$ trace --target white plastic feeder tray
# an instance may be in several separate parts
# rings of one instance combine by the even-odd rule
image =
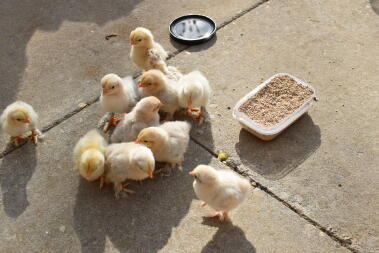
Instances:
[[[243,128],[254,135],[263,140],[272,140],[304,114],[305,114],[316,99],[316,91],[313,86],[298,78],[286,73],[278,73],[268,79],[261,84],[238,101],[235,106],[233,110],[233,117],[238,120],[242,127]],[[297,82],[302,85],[306,86],[313,90],[313,94],[297,109],[278,123],[276,125],[267,127],[260,124],[256,122],[251,119],[244,113],[239,111],[240,106],[242,105],[250,98],[263,88],[273,79],[280,76],[288,76],[292,78]]]

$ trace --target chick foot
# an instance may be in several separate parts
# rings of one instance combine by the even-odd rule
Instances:
[[[217,211],[219,212],[216,212],[213,214],[206,217],[213,218],[218,218],[221,222],[225,220],[226,218],[227,220],[228,214],[227,212]]]
[[[111,117],[110,119],[105,125],[103,129],[103,130],[105,133],[109,131],[110,127],[114,127],[116,126],[118,122],[122,120],[122,118]]]
[[[204,120],[204,112],[203,114],[204,108],[202,107],[198,108],[190,107],[187,110],[187,115],[194,119],[197,119],[199,124],[199,125],[203,125],[202,124]]]
[[[125,183],[127,184],[122,184],[122,191],[123,191],[130,194],[135,194],[136,192],[127,188],[127,186],[131,183]]]
[[[37,144],[38,140],[37,134],[36,134],[35,130],[31,130],[33,131],[27,136],[33,141],[33,143]]]
[[[26,139],[22,136],[14,136],[16,137],[12,137],[13,141],[13,144],[17,147],[21,146],[20,145],[20,141],[24,140]]]

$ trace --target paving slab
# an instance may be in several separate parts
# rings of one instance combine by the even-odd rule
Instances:
[[[0,2],[0,14],[1,18],[0,29],[2,35],[0,39],[0,55],[2,59],[0,66],[2,77],[0,99],[0,111],[15,100],[23,100],[31,104],[40,115],[41,126],[45,126],[58,119],[77,108],[80,103],[85,103],[94,99],[100,94],[99,81],[104,74],[112,72],[123,76],[136,74],[138,70],[129,59],[130,47],[129,42],[129,34],[136,26],[143,26],[152,30],[156,38],[168,51],[173,52],[184,47],[171,41],[168,32],[168,25],[175,17],[190,13],[198,13],[209,15],[219,24],[231,18],[241,11],[255,4],[260,0],[247,0],[225,1],[210,0],[206,1],[198,0],[188,2],[183,0],[172,2],[162,1],[158,3],[152,0],[144,1],[134,0],[96,1],[81,1],[71,0],[67,1],[45,0],[28,1],[18,0],[5,0]],[[105,36],[116,32],[119,36],[106,41]],[[1,138],[0,147],[4,146],[7,141]]]
[[[378,129],[379,87],[378,63],[379,59],[379,17],[368,1],[270,1],[260,6],[218,32],[218,39],[207,51],[201,50],[208,45],[191,48],[187,54],[180,54],[169,62],[182,68],[185,73],[196,68],[204,72],[209,79],[214,92],[209,108],[210,120],[203,129],[193,130],[193,137],[213,152],[220,150],[227,152],[244,167],[248,168],[255,179],[286,201],[362,252],[379,252],[379,198],[376,193],[379,189],[379,133]],[[239,124],[232,118],[232,108],[240,98],[268,78],[278,72],[287,72],[313,84],[318,91],[319,100],[308,113],[276,139],[270,142],[261,141],[240,128]]]
[[[0,209],[0,252],[8,253],[29,252],[84,252],[89,253],[120,252],[218,252],[222,249],[227,252],[347,252],[349,251],[341,246],[266,193],[256,189],[244,204],[231,215],[232,223],[221,224],[202,217],[210,213],[209,209],[200,207],[192,188],[192,178],[186,173],[199,164],[210,164],[220,168],[225,166],[192,141],[183,164],[184,171],[175,171],[172,176],[147,180],[140,185],[134,182],[130,187],[138,193],[117,201],[110,186],[100,191],[97,183],[91,183],[81,179],[72,169],[72,150],[77,140],[88,130],[96,126],[98,119],[102,116],[97,102],[46,133],[45,141],[36,147],[30,143],[0,159],[1,186]]]

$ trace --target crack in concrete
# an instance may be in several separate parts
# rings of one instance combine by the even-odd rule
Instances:
[[[99,101],[100,96],[96,96],[95,98],[91,98],[85,103],[86,105],[80,108],[76,108],[59,118],[50,123],[46,126],[40,130],[44,133],[68,119],[75,115],[84,109]],[[217,28],[217,31],[239,18],[256,8],[270,0],[262,0],[239,12],[220,24]],[[16,150],[26,144],[26,142],[16,147],[8,143],[4,151],[0,152],[0,159],[12,152]],[[182,52],[193,46],[194,45],[188,45],[183,48],[170,53],[167,59],[168,60],[176,56]],[[142,72],[138,72],[133,75],[133,80],[140,76]]]

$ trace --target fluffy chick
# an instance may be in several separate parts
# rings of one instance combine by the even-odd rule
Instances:
[[[142,180],[148,178],[153,178],[153,174],[155,167],[155,162],[153,154],[151,150],[142,145],[131,142],[127,143],[110,144],[106,150],[106,165],[105,182],[114,184],[115,197],[118,198],[120,193],[124,191],[128,193],[134,193],[136,192],[126,188],[127,184],[123,184],[121,183],[127,179],[136,180]]]
[[[11,136],[15,145],[19,147],[19,141],[25,138],[27,133],[31,131],[29,135],[35,144],[38,140],[37,136],[41,136],[41,132],[37,128],[38,116],[31,105],[21,101],[16,101],[6,107],[0,117],[0,121],[2,128],[4,132]]]
[[[184,157],[189,141],[189,134],[191,126],[188,122],[182,121],[170,121],[172,122],[167,122],[158,127],[151,127],[143,129],[139,134],[137,138],[136,142],[144,145],[151,149],[157,162],[166,162],[171,164],[171,166],[180,165]]]
[[[186,109],[188,115],[195,118],[199,119],[199,123],[201,124],[204,118],[203,113],[211,95],[211,89],[208,81],[204,75],[199,71],[194,71],[184,76],[180,79],[178,87],[178,91],[179,103],[181,107]],[[193,113],[196,112],[196,114]]]
[[[196,196],[204,202],[200,205],[204,207],[207,203],[212,208],[216,210],[216,213],[209,217],[218,217],[222,221],[228,216],[228,212],[237,207],[246,197],[251,188],[248,180],[241,177],[231,170],[217,170],[211,166],[203,165],[199,165],[192,171],[188,173],[195,178],[193,185]]]
[[[104,172],[105,154],[105,149],[107,145],[105,140],[95,128],[84,135],[77,143],[74,149],[74,160],[76,169],[78,170],[80,175],[89,181],[94,181],[98,179],[102,176]]]
[[[165,72],[167,71],[167,67],[165,61],[168,56],[167,52],[163,48],[160,44],[154,41],[154,37],[150,30],[142,27],[138,27],[130,33],[130,43],[132,46],[131,50],[130,57],[135,64],[140,68],[144,70],[159,69]]]
[[[121,119],[113,117],[115,113],[125,113],[130,112],[137,102],[138,98],[138,91],[136,86],[131,76],[128,76],[122,79],[118,75],[114,74],[107,74],[101,79],[101,83],[102,91],[100,98],[100,102],[104,111],[111,113],[111,117],[108,123],[104,127],[104,132],[108,131],[110,126],[115,126]]]
[[[153,126],[159,126],[159,116],[158,111],[162,105],[159,99],[155,97],[151,96],[142,99],[138,102],[131,112],[125,115],[123,120],[117,125],[111,137],[111,143],[134,141],[142,129]]]
[[[175,81],[168,79],[161,71],[157,70],[150,70],[145,72],[144,72],[140,79],[138,84],[139,88],[139,93],[141,97],[152,96],[156,96],[163,104],[160,110],[168,114],[167,115],[166,120],[171,120],[174,114],[179,108],[178,93]]]

